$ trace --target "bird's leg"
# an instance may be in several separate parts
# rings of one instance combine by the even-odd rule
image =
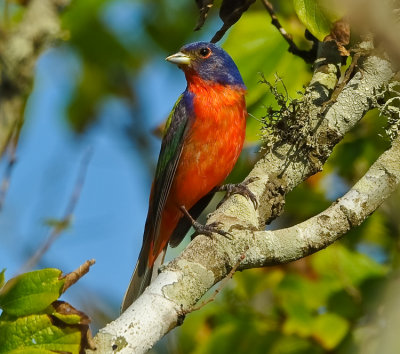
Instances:
[[[180,208],[180,209],[186,218],[191,222],[192,226],[195,230],[195,234],[192,236],[192,240],[196,235],[202,234],[211,237],[213,233],[216,233],[221,235],[225,237],[227,237],[232,236],[227,232],[218,228],[218,226],[222,223],[216,222],[212,223],[208,225],[203,225],[194,220],[183,204]]]
[[[250,200],[253,204],[255,209],[259,208],[258,207],[258,202],[256,196],[252,193],[248,187],[249,184],[259,179],[259,177],[252,177],[247,180],[241,183],[235,184],[226,184],[219,187],[218,191],[225,191],[226,193],[225,195],[219,203],[217,207],[217,208],[227,200],[231,195],[236,194],[240,194]]]

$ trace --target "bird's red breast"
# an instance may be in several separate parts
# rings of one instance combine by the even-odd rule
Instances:
[[[221,185],[233,168],[240,154],[244,143],[247,112],[245,102],[245,89],[239,86],[223,85],[217,83],[207,82],[194,75],[187,75],[188,89],[193,95],[193,106],[195,118],[185,139],[182,152],[168,198],[162,216],[159,238],[163,241],[159,243],[157,249],[153,249],[152,244],[149,259],[149,266],[152,266],[159,253],[165,248],[179,220],[183,215],[179,208],[183,204],[188,211],[204,196],[214,188]]]

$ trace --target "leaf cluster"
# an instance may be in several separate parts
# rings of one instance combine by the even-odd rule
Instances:
[[[0,307],[2,311],[0,318],[0,353],[51,353],[58,352],[81,353],[89,346],[90,337],[89,326],[90,320],[84,313],[77,310],[68,303],[57,300],[64,291],[71,281],[68,275],[64,277],[59,269],[49,268],[21,274],[9,280],[4,284],[4,269],[0,274]]]

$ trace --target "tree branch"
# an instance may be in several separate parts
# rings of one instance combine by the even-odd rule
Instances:
[[[48,44],[60,37],[61,31],[59,19],[58,15],[62,7],[68,4],[70,0],[31,0],[26,10],[24,17],[16,29],[10,33],[8,33],[4,42],[0,44],[0,156],[4,152],[15,129],[16,129],[23,118],[23,112],[26,99],[31,89],[36,61]]]
[[[313,45],[312,49],[308,51],[299,49],[293,40],[292,36],[284,29],[279,20],[270,1],[266,0],[262,0],[263,4],[270,16],[272,25],[275,26],[285,40],[289,45],[288,51],[293,54],[300,57],[307,63],[312,63],[315,59],[316,54],[317,40],[313,41]]]
[[[253,232],[249,238],[249,250],[245,259],[241,262],[239,269],[251,268],[255,266],[265,266],[285,263],[305,257],[330,245],[354,227],[358,226],[371,214],[396,190],[400,182],[400,136],[395,139],[391,148],[381,155],[368,171],[354,186],[350,191],[336,201],[327,209],[321,213],[299,224],[289,228],[273,231],[265,231]]]
[[[234,235],[234,239],[229,239],[216,235],[212,238],[202,235],[195,238],[181,255],[162,269],[160,274],[137,301],[118,318],[100,331],[95,338],[99,354],[117,350],[122,353],[144,353],[171,329],[178,325],[209,288],[228,274],[241,256],[246,255],[239,265],[241,269],[282,263],[297,259],[327,246],[351,228],[362,222],[398,185],[400,178],[400,143],[397,139],[390,150],[381,156],[368,172],[349,193],[321,214],[292,228],[275,231],[263,231],[266,223],[279,216],[283,208],[285,195],[306,178],[320,170],[334,147],[342,138],[372,107],[375,91],[390,80],[393,74],[390,64],[387,60],[373,54],[360,56],[359,62],[362,72],[356,73],[343,89],[332,106],[320,113],[322,104],[328,100],[337,83],[341,58],[333,44],[322,43],[319,52],[319,58],[315,64],[314,76],[291,122],[299,125],[293,128],[300,133],[292,138],[290,134],[264,154],[247,178],[259,177],[248,186],[258,199],[259,208],[255,210],[251,201],[239,195],[233,195],[212,214],[207,223],[220,222],[225,230]],[[371,42],[364,42],[362,49],[371,49]],[[367,199],[369,206],[364,205]]]

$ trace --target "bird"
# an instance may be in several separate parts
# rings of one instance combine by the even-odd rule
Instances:
[[[136,266],[121,306],[121,312],[125,311],[143,292],[155,276],[164,259],[167,246],[177,247],[193,225],[197,233],[211,234],[215,232],[226,234],[212,225],[204,226],[195,221],[210,201],[232,170],[242,150],[245,137],[247,112],[245,99],[246,87],[237,66],[227,52],[215,44],[207,42],[195,42],[183,46],[180,51],[166,58],[168,62],[175,64],[183,71],[188,85],[176,102],[166,122],[154,179],[151,190],[142,246]],[[228,188],[230,193],[236,192]]]

